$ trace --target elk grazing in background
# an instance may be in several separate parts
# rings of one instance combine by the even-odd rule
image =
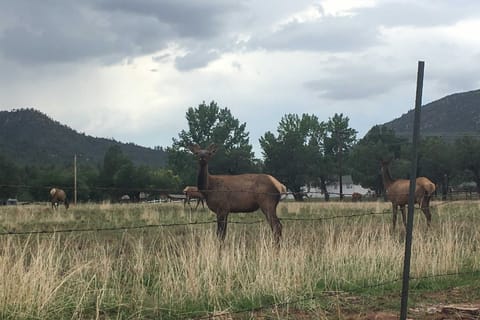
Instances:
[[[352,202],[357,202],[362,200],[362,194],[358,193],[359,192],[356,192],[352,193]]]
[[[51,204],[53,209],[57,209],[59,205],[59,203],[63,203],[66,209],[70,208],[69,207],[69,202],[66,195],[65,191],[61,189],[57,188],[53,188],[50,190]]]
[[[408,204],[409,198],[410,179],[398,179],[394,180],[391,176],[389,168],[389,161],[381,161],[381,169],[384,186],[388,200],[392,202],[393,214],[393,229],[395,229],[396,225],[397,212],[399,205],[401,210],[403,223],[406,225],[406,221],[405,206]],[[415,204],[419,204],[426,218],[428,227],[430,226],[431,220],[431,215],[429,205],[431,196],[435,190],[435,186],[428,178],[422,177],[416,178],[416,183],[414,200]]]
[[[184,203],[184,208],[187,202],[190,206],[190,200],[192,199],[196,199],[197,203],[195,209],[196,210],[201,202],[203,209],[204,207],[204,201],[205,199],[202,193],[198,191],[198,188],[194,186],[186,186],[183,191],[183,192],[185,196]]]
[[[287,192],[285,186],[272,176],[265,174],[216,175],[210,175],[208,169],[208,162],[215,153],[217,149],[216,145],[212,144],[206,149],[202,149],[197,145],[190,146],[191,152],[198,157],[199,164],[199,168],[197,184],[198,190],[204,195],[207,205],[217,216],[217,235],[219,239],[223,241],[226,235],[227,222],[229,213],[248,212],[252,212],[261,209],[270,225],[274,235],[275,242],[278,246],[282,232],[282,225],[276,214],[276,208],[283,192]]]

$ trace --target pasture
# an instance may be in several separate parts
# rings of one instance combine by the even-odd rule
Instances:
[[[399,310],[404,247],[402,225],[391,231],[391,204],[381,202],[283,202],[279,204],[277,212],[283,224],[283,235],[279,249],[275,246],[272,232],[262,213],[230,214],[227,236],[222,248],[217,241],[215,215],[206,209],[192,210],[180,203],[130,204],[83,204],[65,209],[52,210],[47,204],[0,207],[0,319],[160,319],[206,318],[213,315],[220,319],[246,319],[259,316],[269,319],[286,319],[301,316],[305,319],[344,319],[347,314],[358,314],[374,309]],[[452,288],[466,291],[464,299],[479,299],[480,283],[477,272],[480,268],[480,201],[461,201],[442,203],[433,201],[432,227],[427,231],[425,217],[416,209],[413,239],[411,295],[410,307],[423,303],[426,293]]]

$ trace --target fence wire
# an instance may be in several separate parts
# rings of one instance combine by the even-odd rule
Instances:
[[[328,296],[351,294],[360,294],[368,290],[395,284],[401,282],[402,278],[395,279],[367,285],[355,287],[349,290],[337,291],[325,291],[306,297],[287,301],[261,305],[253,307],[219,313],[215,312],[201,311],[186,313],[175,312],[173,316],[182,317],[186,317],[194,319],[212,319],[240,314],[260,312],[264,310],[283,308],[294,305],[316,300],[323,299]],[[157,228],[214,224],[217,220],[209,220],[205,221],[200,221],[180,223],[150,224],[146,225],[126,226],[95,228],[74,228],[50,230],[15,231],[13,230],[0,232],[0,236],[19,235],[27,235],[50,234],[63,233],[86,232],[110,232]],[[384,210],[379,212],[375,211],[346,215],[342,215],[313,218],[291,218],[285,217],[279,219],[282,221],[304,222],[307,221],[323,221],[327,220],[357,218],[362,217],[387,215],[392,214],[392,210]],[[411,276],[410,280],[418,281],[435,278],[474,275],[480,275],[480,270],[472,270],[474,271],[453,272],[423,276]],[[466,200],[449,200],[431,204],[431,208],[438,207],[450,204],[462,203]],[[253,221],[229,221],[230,224],[238,224],[247,225],[263,223],[266,220],[255,220]],[[417,206],[414,210],[421,210]],[[303,202],[309,204],[312,202]]]
[[[14,231],[14,230],[0,232],[0,236],[13,235],[25,235],[48,234],[63,233],[86,232],[104,232],[125,231],[139,229],[147,229],[167,227],[190,226],[198,225],[215,224],[217,220],[208,220],[206,221],[199,221],[179,223],[149,224],[145,225],[125,226],[94,228],[79,228],[77,229],[73,228],[49,230]],[[332,216],[300,218],[279,217],[279,221],[322,221],[340,219],[356,218],[370,216],[375,216],[388,215],[392,214],[392,211],[386,209],[380,212],[372,211],[356,214]],[[249,225],[262,223],[266,220],[255,220],[253,221],[228,221],[229,224]],[[448,201],[445,201],[431,205],[430,208],[438,207],[454,203],[462,203],[466,200],[452,200]],[[419,211],[420,207],[415,207],[415,211]],[[305,202],[307,205],[309,202]]]

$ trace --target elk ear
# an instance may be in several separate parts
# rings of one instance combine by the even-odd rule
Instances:
[[[218,148],[216,144],[212,143],[212,145],[211,143],[207,149],[211,155],[215,154]]]
[[[197,154],[201,149],[199,145],[198,144],[194,144],[192,145],[191,145],[188,147],[190,151],[194,154]]]

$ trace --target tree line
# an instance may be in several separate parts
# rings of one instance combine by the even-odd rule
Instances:
[[[260,139],[263,160],[255,158],[245,124],[234,117],[228,108],[222,108],[214,100],[208,104],[204,102],[186,111],[187,128],[180,131],[177,138],[172,138],[172,145],[165,149],[168,154],[168,164],[161,169],[134,165],[118,146],[111,146],[104,155],[103,162],[95,166],[83,164],[79,158],[77,172],[77,193],[79,201],[118,201],[122,195],[127,194],[134,199],[138,199],[141,192],[157,198],[162,193],[180,193],[184,186],[196,184],[198,164],[187,148],[194,143],[204,146],[214,143],[219,146],[216,156],[210,163],[210,171],[215,174],[233,174],[262,172],[272,174],[285,184],[297,200],[301,200],[306,187],[316,187],[324,191],[325,200],[329,197],[326,186],[330,182],[341,182],[343,176],[351,175],[354,182],[375,191],[378,195],[382,194],[383,187],[379,170],[381,160],[393,160],[392,173],[394,177],[408,178],[410,164],[411,144],[407,139],[395,135],[394,131],[384,126],[374,126],[362,139],[357,139],[357,131],[349,126],[349,118],[341,114],[335,114],[323,121],[313,114],[287,114],[282,117],[275,132],[266,132]],[[480,139],[473,137],[463,137],[451,142],[434,136],[422,139],[419,153],[418,174],[428,177],[439,186],[439,191],[444,195],[451,189],[467,181],[476,182],[476,191],[480,193]],[[54,186],[63,187],[69,194],[73,192],[73,166],[19,166],[12,160],[0,154],[0,199],[17,198],[22,201],[45,201],[48,197],[48,189]]]

